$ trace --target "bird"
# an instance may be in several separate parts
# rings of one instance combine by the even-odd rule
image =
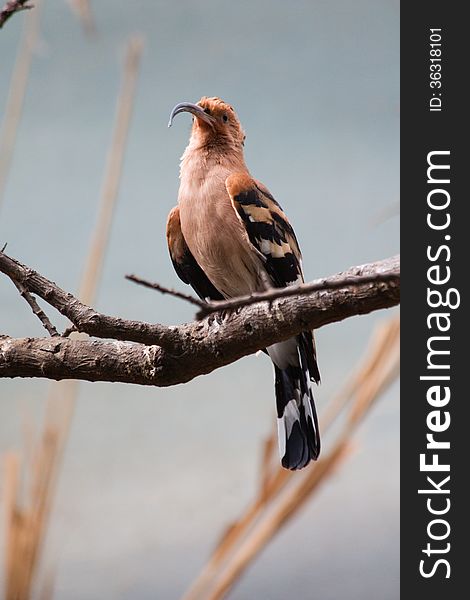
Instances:
[[[262,183],[251,176],[244,159],[245,134],[234,108],[217,97],[202,97],[197,103],[183,102],[176,105],[171,112],[168,127],[172,125],[175,116],[184,112],[192,114],[192,125],[189,142],[180,160],[180,182],[177,205],[169,213],[166,230],[169,253],[176,273],[184,283],[189,284],[202,300],[220,300],[298,284],[304,281],[300,248],[294,231],[279,203]],[[320,451],[320,434],[311,383],[321,383],[313,331],[304,331],[290,339],[265,348],[274,366],[278,437],[281,465],[286,469],[299,470],[318,458]]]

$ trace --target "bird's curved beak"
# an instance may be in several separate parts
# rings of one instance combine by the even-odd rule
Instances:
[[[203,121],[212,126],[215,120],[212,116],[206,113],[203,108],[195,104],[187,102],[183,102],[176,105],[171,112],[168,124],[168,127],[171,127],[174,117],[179,114],[183,112],[188,112],[192,114],[197,118]]]

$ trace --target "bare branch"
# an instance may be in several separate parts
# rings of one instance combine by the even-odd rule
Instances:
[[[14,13],[33,8],[34,4],[28,4],[29,0],[8,0],[3,9],[0,10],[0,30],[4,24]]]
[[[81,379],[93,381],[117,381],[145,385],[168,386],[186,382],[201,374],[205,374],[277,342],[283,341],[304,330],[315,329],[340,320],[398,304],[400,288],[398,257],[353,268],[334,277],[342,282],[342,287],[312,292],[299,296],[276,299],[270,303],[262,302],[245,306],[223,318],[211,316],[203,320],[174,327],[127,320],[100,314],[34,271],[4,254],[0,254],[0,271],[22,283],[27,290],[42,298],[72,321],[78,330],[100,338],[113,338],[118,341],[77,340],[64,338],[44,339],[15,339],[5,336],[0,339],[0,377],[44,377],[54,379]],[[344,281],[351,277],[367,277],[369,282],[344,287]],[[374,275],[378,275],[377,281],[373,282]]]
[[[39,306],[36,300],[27,290],[22,283],[20,283],[13,279],[12,281],[18,290],[21,296],[24,298],[31,308],[34,315],[36,315],[51,337],[58,336],[59,334],[56,328],[54,327],[45,313]]]

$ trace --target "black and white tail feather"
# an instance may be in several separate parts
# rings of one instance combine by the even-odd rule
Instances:
[[[319,384],[320,378],[314,355],[313,342],[311,333],[304,332],[295,338],[268,348],[268,352],[273,360],[275,375],[275,385],[279,449],[282,466],[288,469],[295,470],[302,469],[312,460],[317,460],[320,450],[320,436],[312,389],[312,380]]]

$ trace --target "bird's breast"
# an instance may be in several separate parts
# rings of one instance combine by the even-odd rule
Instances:
[[[191,252],[198,263],[215,287],[227,298],[259,291],[267,287],[267,279],[261,259],[250,243],[244,227],[236,214],[225,186],[225,180],[230,173],[222,169],[214,169],[203,177],[182,175],[179,196],[179,202],[182,233]]]

